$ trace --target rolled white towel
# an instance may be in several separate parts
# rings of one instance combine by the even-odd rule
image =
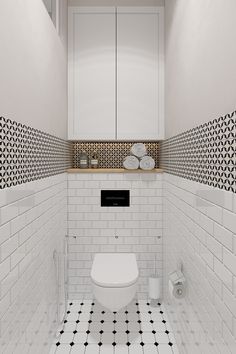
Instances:
[[[127,156],[124,161],[123,164],[124,168],[130,170],[134,170],[139,168],[139,160],[134,156]]]
[[[131,153],[135,156],[139,158],[143,157],[143,156],[147,155],[147,150],[145,144],[141,143],[138,143],[134,144],[131,148]]]
[[[144,170],[151,170],[155,168],[155,162],[153,158],[149,156],[144,156],[140,161],[140,168]]]

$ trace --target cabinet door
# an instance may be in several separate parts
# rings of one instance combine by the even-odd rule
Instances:
[[[115,139],[116,111],[116,81],[115,72],[116,54],[115,43],[116,33],[115,8],[72,8],[69,9],[69,118],[69,139],[88,140],[110,140]]]
[[[118,8],[117,23],[117,137],[121,140],[154,140],[163,138],[163,125],[164,91],[163,64],[164,58],[163,51],[163,16],[161,8],[137,8]]]

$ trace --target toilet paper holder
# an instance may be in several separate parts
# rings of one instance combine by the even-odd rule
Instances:
[[[176,270],[171,273],[169,273],[169,291],[171,295],[172,296],[178,299],[181,299],[185,297],[186,293],[186,280],[183,274],[180,270]]]
[[[175,270],[177,271],[174,271],[170,273],[169,274],[169,279],[172,283],[174,285],[180,284],[184,284],[186,280],[183,274],[180,270]]]

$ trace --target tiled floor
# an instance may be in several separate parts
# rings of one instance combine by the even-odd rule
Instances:
[[[63,327],[59,329],[58,335],[51,349],[50,354],[148,354],[178,354],[178,350],[166,316],[164,307],[160,304],[154,307],[142,300],[134,301],[125,308],[117,313],[111,313],[95,301],[83,300],[85,301],[74,301],[70,303],[66,319]]]

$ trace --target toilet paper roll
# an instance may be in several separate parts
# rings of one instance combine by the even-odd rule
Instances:
[[[169,292],[171,296],[177,299],[183,299],[185,297],[186,293],[186,288],[184,284],[182,283],[177,284],[173,285],[173,284],[169,279]]]
[[[161,298],[161,279],[160,277],[152,276],[149,279],[149,298],[152,299],[157,300]]]

